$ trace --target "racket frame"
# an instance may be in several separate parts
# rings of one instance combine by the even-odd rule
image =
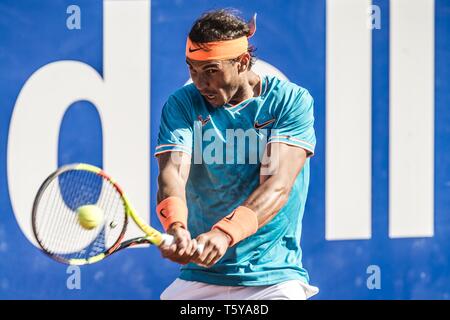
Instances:
[[[173,236],[167,234],[163,234],[146,223],[139,217],[121,188],[114,180],[101,169],[93,165],[82,163],[64,165],[58,169],[45,179],[40,187],[34,200],[32,212],[32,227],[35,238],[43,252],[55,260],[62,263],[72,265],[81,265],[92,264],[100,261],[112,254],[128,247],[141,244],[151,244],[159,246],[163,243],[171,244],[173,241]],[[85,171],[93,173],[101,177],[113,186],[120,196],[123,203],[125,212],[124,219],[124,224],[120,235],[113,245],[104,252],[86,259],[65,259],[48,251],[40,239],[37,232],[36,223],[37,210],[42,196],[50,183],[63,173],[76,170]],[[145,236],[127,240],[122,242],[125,235],[128,224],[128,216],[130,216],[136,224],[145,234]]]

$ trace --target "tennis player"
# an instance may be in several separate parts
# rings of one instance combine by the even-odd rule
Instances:
[[[248,24],[232,10],[217,10],[203,14],[194,24],[186,41],[186,60],[193,83],[180,88],[169,97],[163,108],[156,152],[159,166],[157,214],[165,230],[176,237],[175,245],[160,247],[163,256],[182,265],[180,276],[161,294],[161,299],[297,299],[307,299],[319,290],[309,284],[309,276],[302,264],[301,236],[302,222],[309,182],[309,159],[313,154],[316,141],[314,132],[313,99],[307,90],[299,86],[272,76],[260,76],[251,70],[254,60],[254,50],[248,40],[256,30],[255,16]],[[201,255],[196,248],[200,244],[205,246]]]

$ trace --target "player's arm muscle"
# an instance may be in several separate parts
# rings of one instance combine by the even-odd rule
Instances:
[[[261,165],[260,180],[260,185],[243,204],[253,210],[257,215],[259,226],[260,227],[268,223],[287,202],[289,195],[296,178],[303,167],[307,157],[307,153],[304,149],[282,143],[272,143],[267,145],[265,156]]]
[[[158,203],[170,196],[176,196],[186,201],[185,196],[185,187],[189,176],[191,157],[187,154],[183,152],[177,152],[172,152],[164,153],[158,156],[159,173],[158,178],[158,188],[157,199]]]

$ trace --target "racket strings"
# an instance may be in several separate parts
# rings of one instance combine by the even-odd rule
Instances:
[[[100,186],[96,186],[96,181],[89,176],[89,172],[79,171],[73,171],[68,173],[67,179],[76,181],[80,189],[73,188],[73,192],[69,198],[68,196],[68,201],[70,208],[68,206],[64,206],[64,210],[68,211],[69,210],[75,210],[80,206],[88,204],[95,204],[95,196],[99,191]],[[72,218],[64,221],[63,230],[68,230],[68,235],[77,235],[76,231],[79,230],[79,224],[77,214],[71,214]],[[87,255],[91,255],[91,251],[89,247],[87,247],[82,250],[74,254],[76,258],[83,258]],[[86,243],[92,241],[93,234],[89,234],[89,232],[82,232],[81,243]],[[63,250],[66,252],[70,250],[70,245],[78,239],[71,238],[66,244]],[[76,174],[80,174],[80,178],[68,176]],[[94,243],[102,234],[101,233],[95,238]],[[81,182],[79,181],[85,181],[85,184]],[[63,202],[61,198],[59,202]]]
[[[72,214],[69,207],[67,205],[64,200],[64,197],[71,201],[75,202],[77,196],[76,194],[77,190],[75,185],[73,188],[67,189],[66,184],[67,186],[66,180],[70,181],[73,172],[68,172],[67,175],[63,175],[59,178],[61,179],[59,185],[62,192],[61,196],[53,196],[58,203],[56,212],[61,212],[63,216],[68,218],[64,219],[57,219],[58,223],[53,224],[53,226],[51,234],[55,235],[52,240],[57,243],[59,239],[59,230],[65,230],[68,236],[73,235],[73,229],[75,225],[76,227],[77,218],[76,214]],[[70,242],[67,243],[61,242],[61,245],[63,249],[63,253],[70,249]]]
[[[114,224],[118,224],[115,222],[123,218],[121,213],[126,214],[123,207],[123,203],[121,198],[116,196],[116,192],[108,192],[106,197],[104,192],[102,193],[98,203],[100,207],[106,207],[109,202],[112,209],[111,212],[116,214],[111,216],[110,221],[106,221],[105,227],[102,230],[100,234],[95,240],[92,245],[92,250],[89,255],[94,256],[100,253],[105,252],[105,250],[113,245],[120,236],[121,229],[116,229],[116,232],[114,227],[110,227]],[[107,240],[111,241],[114,240],[110,244]],[[104,183],[110,183],[105,181]]]
[[[49,199],[52,203],[52,209],[50,212],[53,214],[49,214],[47,218],[47,228],[49,228],[49,249],[58,245],[63,245],[63,243],[59,244],[60,232],[59,234],[58,230],[63,230],[63,224],[68,220],[72,220],[73,224],[72,214],[67,215],[67,213],[64,207],[64,203],[59,196],[56,196],[60,190],[56,181],[52,186],[53,191],[52,195]],[[68,218],[66,219],[57,219],[53,213],[58,213],[61,212]],[[71,194],[66,196],[73,197],[74,190],[72,190]],[[61,176],[61,183],[65,182],[64,181],[64,176]],[[70,234],[69,232],[66,234]]]
[[[67,246],[64,246],[65,243],[61,241],[62,229],[69,236],[72,234],[66,228],[63,228],[63,224],[70,221],[74,224],[73,218],[76,215],[72,214],[67,215],[67,210],[64,210],[64,201],[62,201],[62,193],[65,192],[65,197],[67,198],[74,199],[75,186],[75,182],[73,183],[73,187],[70,193],[66,188],[60,188],[65,185],[66,177],[70,176],[70,171],[68,173],[61,175],[47,187],[46,192],[42,195],[40,203],[50,202],[52,203],[49,210],[41,211],[38,210],[37,221],[37,231],[42,240],[45,249],[51,253],[56,250],[63,252],[67,251]],[[41,218],[42,223],[39,223],[39,218]]]
[[[111,182],[90,171],[76,170],[70,170],[60,174],[52,180],[42,194],[35,213],[34,222],[38,239],[45,250],[49,253],[64,259],[87,259],[103,252],[118,241],[124,231],[126,220],[126,213],[122,198]],[[80,224],[77,212],[78,208],[85,205],[95,205],[100,208],[104,215],[102,223],[91,230],[84,229]]]
[[[77,209],[79,203],[85,203],[83,195],[87,185],[92,189],[92,180],[87,177],[85,172],[79,172],[69,171],[66,176],[61,174],[59,184],[61,192],[61,196],[57,196],[56,198],[58,202],[58,212],[62,214],[61,216],[67,218],[58,220],[59,223],[54,225],[52,234],[60,238],[59,230],[64,230],[67,235],[69,236],[68,241],[61,241],[60,244],[63,252],[69,252],[73,250],[73,245],[77,239],[74,236],[78,227],[78,218],[76,212],[74,215],[73,211]],[[83,233],[78,236],[82,236],[80,243],[86,243],[88,234]],[[80,181],[86,181],[86,185],[81,185]],[[73,185],[68,189],[68,185],[72,181]],[[75,173],[79,174],[79,177],[74,177]],[[82,250],[77,254],[83,254]]]

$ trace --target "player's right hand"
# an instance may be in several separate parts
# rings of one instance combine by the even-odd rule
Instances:
[[[174,243],[169,246],[163,244],[159,247],[163,257],[180,264],[187,264],[197,249],[197,243],[195,239],[191,239],[190,232],[183,227],[178,223],[174,223],[166,232],[174,236]]]

